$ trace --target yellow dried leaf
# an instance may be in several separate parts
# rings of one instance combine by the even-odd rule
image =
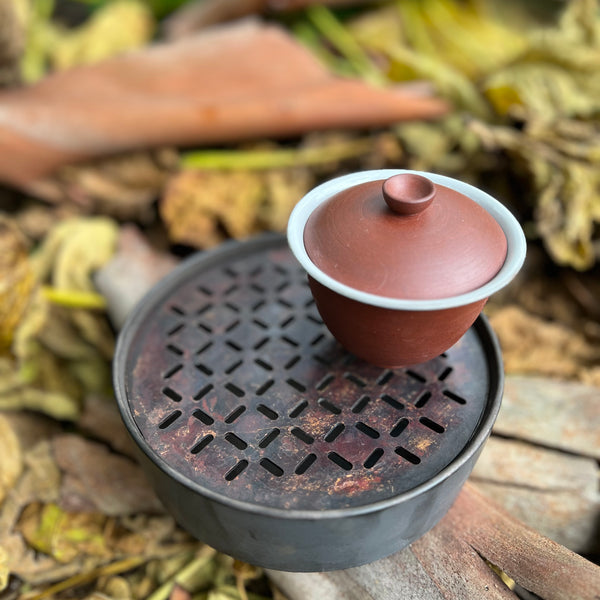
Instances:
[[[0,545],[0,593],[4,590],[8,584],[8,580],[10,575],[10,571],[8,565],[8,555],[6,551]]]
[[[7,351],[11,345],[15,330],[22,318],[29,301],[34,282],[32,267],[28,259],[28,246],[24,237],[13,222],[6,217],[0,216],[0,353]]]
[[[229,236],[240,239],[246,237],[257,231],[257,215],[266,193],[263,179],[259,174],[241,171],[225,172],[190,171],[182,171],[172,179],[160,204],[160,213],[172,242],[202,248],[214,246]]]
[[[143,536],[132,532],[121,525],[117,520],[99,512],[67,512],[54,503],[42,504],[35,502],[28,505],[23,511],[15,528],[21,532],[28,543],[39,551],[51,556],[60,563],[68,563],[77,557],[87,556],[104,559],[113,559],[124,554],[139,555],[143,553],[146,546]]]
[[[14,484],[22,471],[22,461],[21,448],[18,439],[11,426],[8,420],[0,414],[0,457],[2,457],[0,461],[0,506],[8,492]]]
[[[50,61],[55,69],[64,69],[79,65],[93,63],[141,46],[151,39],[155,26],[152,14],[146,3],[139,0],[114,0],[101,7],[86,23],[73,30],[62,29],[54,44],[48,49]]]

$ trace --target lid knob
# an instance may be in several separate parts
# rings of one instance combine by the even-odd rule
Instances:
[[[413,215],[421,212],[427,208],[432,202],[435,196],[436,191],[433,182],[423,176],[411,173],[396,174],[384,181],[382,188],[383,194],[385,201],[391,210],[398,214],[405,215]]]

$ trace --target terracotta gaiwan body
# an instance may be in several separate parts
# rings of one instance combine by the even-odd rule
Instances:
[[[525,240],[518,222],[503,205],[479,189],[448,177],[413,171],[382,170],[357,173],[335,179],[315,188],[300,201],[290,217],[288,235],[290,247],[309,275],[309,283],[318,309],[329,330],[346,349],[370,363],[384,367],[406,366],[426,361],[442,353],[458,341],[476,319],[490,295],[508,283],[520,269],[525,255]]]

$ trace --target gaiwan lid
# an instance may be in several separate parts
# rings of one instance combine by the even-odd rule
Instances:
[[[442,299],[473,291],[493,279],[504,263],[507,252],[507,240],[501,227],[489,213],[472,199],[450,188],[434,183],[424,176],[412,173],[400,173],[387,179],[362,183],[341,191],[317,207],[308,218],[304,231],[304,245],[309,258],[320,270],[341,283],[364,292],[386,297],[411,300]]]

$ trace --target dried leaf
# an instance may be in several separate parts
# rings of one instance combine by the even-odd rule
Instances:
[[[34,283],[33,270],[28,258],[28,244],[14,222],[4,216],[0,215],[0,353],[5,353],[11,345],[16,327],[22,318],[28,304]]]
[[[12,428],[11,423],[0,413],[0,457],[2,457],[0,464],[0,507],[9,490],[12,488],[22,471],[22,460],[21,447],[18,439]]]
[[[0,2],[0,88],[18,83],[20,79],[19,61],[25,45],[25,31],[22,5],[24,3],[14,0],[6,1]]]
[[[38,443],[32,448],[24,453],[24,471],[14,487],[9,492],[4,502],[0,507],[0,536],[2,546],[8,555],[8,564],[10,572],[15,574],[28,581],[34,580],[40,573],[46,573],[55,569],[56,563],[43,555],[37,555],[25,543],[22,536],[14,530],[16,524],[24,508],[32,502],[54,502],[58,497],[60,474],[52,457],[48,441],[44,440]],[[76,564],[70,568],[77,570]]]
[[[152,36],[154,28],[154,20],[146,2],[139,0],[113,0],[96,11],[88,21],[79,27],[71,30],[61,29],[55,43],[49,50],[49,59],[54,69],[67,69],[75,66],[94,63],[144,45]]]
[[[34,503],[28,505],[23,512],[17,525],[17,530],[22,533],[27,542],[37,550],[51,556],[59,562],[68,563],[82,554],[108,558],[110,554],[103,532],[107,523],[107,519],[104,515],[97,513],[67,513],[54,504],[41,505]]]
[[[36,273],[37,283],[52,283],[54,288],[51,294],[45,292],[46,288],[41,288],[32,296],[15,329],[12,350],[14,357],[0,360],[0,388],[6,392],[0,399],[0,407],[12,409],[25,408],[42,411],[57,418],[74,420],[80,411],[79,400],[85,391],[105,392],[110,389],[110,369],[107,359],[113,356],[114,336],[104,315],[96,310],[80,308],[81,304],[74,303],[82,294],[87,298],[96,294],[91,275],[113,255],[118,230],[115,223],[107,219],[76,219],[63,222],[54,227],[33,259],[28,260],[29,269]]]
[[[4,590],[8,584],[8,581],[10,573],[8,565],[8,556],[5,550],[0,545],[0,593]]]
[[[19,366],[9,359],[0,359],[0,410],[30,410],[42,412],[54,418],[61,420],[74,420],[78,417],[80,409],[77,398],[78,390],[76,385],[73,389],[74,382],[67,377],[61,377],[62,365],[55,360],[51,354],[44,354],[42,359],[37,361],[36,365],[27,365],[35,370],[35,373],[19,372]],[[43,381],[50,389],[38,389],[33,382],[38,379]]]
[[[5,158],[0,165],[0,179],[16,185],[26,186],[48,175],[60,166],[79,160],[142,148],[220,143],[277,136],[288,137],[317,129],[356,128],[374,127],[409,119],[436,117],[447,112],[447,104],[433,97],[429,90],[395,87],[375,88],[361,81],[334,77],[304,48],[280,27],[247,22],[209,30],[198,36],[132,53],[94,65],[52,75],[36,85],[2,95],[3,114],[0,150]],[[35,113],[35,136],[28,131]]]
[[[85,439],[76,435],[65,434],[54,438],[52,445],[56,460],[63,473],[60,505],[70,510],[97,510],[106,515],[122,515],[141,512],[161,512],[162,508],[147,480],[137,465],[128,458],[109,452],[105,446]]]
[[[553,377],[574,378],[584,366],[600,359],[600,349],[587,341],[583,335],[560,324],[545,321],[528,313],[517,306],[508,306],[498,310],[490,316],[490,321],[500,340],[505,368],[508,373],[537,373]]]
[[[239,171],[229,173],[216,172],[184,171],[171,180],[160,206],[161,216],[167,227],[172,242],[204,248],[213,246],[224,240],[227,235],[236,238],[247,237],[256,231],[256,216],[263,201],[265,192],[262,178],[257,174]]]

